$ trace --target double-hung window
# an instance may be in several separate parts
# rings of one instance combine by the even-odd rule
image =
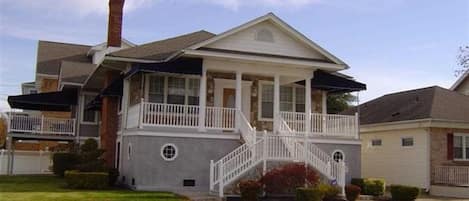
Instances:
[[[83,107],[82,114],[82,123],[95,124],[97,123],[97,112],[93,110],[87,110],[85,106],[92,102],[95,96],[86,94],[86,95],[83,96],[83,104],[84,102],[82,109]]]
[[[305,88],[300,86],[280,86],[280,111],[299,112],[305,112]],[[260,96],[261,100],[260,102],[261,106],[258,108],[260,109],[259,113],[261,119],[273,119],[273,106],[274,92],[274,88],[273,84],[269,83],[262,83],[260,88],[261,88]]]
[[[469,160],[469,134],[454,134],[453,140],[454,146],[453,144],[453,149],[454,159],[459,160]]]
[[[177,104],[184,105],[199,105],[199,82],[199,78],[186,77],[180,76],[172,76],[154,75],[150,75],[148,81],[148,102],[159,103]]]

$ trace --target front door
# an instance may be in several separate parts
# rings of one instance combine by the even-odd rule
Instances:
[[[235,104],[236,90],[231,88],[224,88],[223,91],[223,107],[228,108],[235,108]]]

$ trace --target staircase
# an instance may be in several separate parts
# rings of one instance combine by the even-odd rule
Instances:
[[[345,184],[345,163],[334,161],[331,156],[312,143],[307,141],[307,134],[300,135],[290,129],[286,122],[282,119],[279,120],[280,122],[279,134],[275,135],[268,134],[265,130],[261,138],[256,137],[256,129],[251,127],[242,112],[237,111],[237,118],[241,120],[239,126],[242,137],[246,142],[216,162],[210,161],[210,192],[218,191],[219,197],[224,197],[224,187],[225,187],[240,178],[251,169],[262,163],[265,174],[267,161],[285,161],[296,162],[301,161],[306,163],[331,180],[335,180],[337,184],[341,187],[343,192]],[[217,191],[214,187],[218,187]]]

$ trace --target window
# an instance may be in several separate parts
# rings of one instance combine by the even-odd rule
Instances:
[[[455,134],[453,138],[453,149],[454,159],[459,160],[469,160],[469,134]]]
[[[37,90],[35,89],[31,89],[30,92],[30,94],[37,94]]]
[[[270,30],[266,29],[259,29],[261,30],[257,31],[256,38],[256,40],[266,42],[274,42],[274,38],[272,32]]]
[[[149,102],[158,103],[178,104],[185,105],[199,105],[200,82],[200,78],[176,77],[172,76],[150,75],[148,80],[148,98]]]
[[[148,95],[148,99],[150,102],[159,103],[163,103],[164,101],[164,77],[162,76],[150,76],[149,90]]]
[[[412,147],[414,144],[414,139],[410,137],[408,138],[402,138],[401,141],[401,145],[404,147]]]
[[[131,159],[132,151],[132,144],[130,143],[128,144],[127,155],[127,159],[130,160]]]
[[[301,112],[305,112],[305,88],[298,86],[280,86],[280,111]],[[261,84],[261,90],[260,94],[261,98],[261,105],[259,114],[261,115],[260,118],[269,119],[273,118],[273,108],[274,86],[270,84],[265,83],[266,84]]]
[[[333,160],[337,162],[341,162],[345,160],[345,156],[343,152],[344,151],[339,150],[335,150],[332,155]]]
[[[168,144],[170,143],[163,145],[161,149],[161,155],[164,160],[168,161],[172,161],[177,157],[178,153],[178,151],[175,145],[173,144]]]
[[[83,103],[84,103],[82,107],[83,108],[82,119],[82,123],[97,123],[97,115],[96,111],[92,110],[89,110],[85,109],[88,104],[92,101],[93,101],[94,97],[95,96],[89,95],[84,95],[84,99]]]
[[[372,147],[381,146],[382,144],[382,140],[380,139],[375,139],[371,140],[371,145]]]

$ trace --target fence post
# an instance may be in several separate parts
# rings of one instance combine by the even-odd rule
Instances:
[[[219,167],[219,196],[221,199],[224,195],[223,189],[224,187],[224,183],[223,178],[224,180],[223,166],[223,162],[220,162]]]
[[[141,98],[140,105],[139,104],[139,109],[138,126],[140,129],[143,128],[143,112],[144,100],[145,99]]]
[[[342,195],[345,195],[345,185],[346,181],[345,183],[346,178],[345,163],[344,161],[340,161],[340,176],[341,178],[339,182],[340,182],[341,189],[342,191]]]
[[[268,131],[264,130],[263,135],[263,158],[262,156],[263,160],[263,174],[264,176],[267,172],[267,155],[268,157],[267,150],[268,150],[267,145],[268,145],[267,140],[267,132]]]
[[[359,121],[359,117],[358,113],[355,113],[355,130],[354,128],[355,134],[355,138],[358,139],[359,139],[359,131],[360,133],[359,129],[360,125]]]
[[[40,133],[43,133],[44,129],[44,115],[41,115],[41,126]]]
[[[214,184],[213,186],[214,172],[214,161],[212,160],[210,160],[210,169],[209,182],[210,180],[209,185],[209,192],[212,192],[213,190]]]
[[[2,173],[3,167],[4,161],[3,163],[4,157],[4,151],[6,150],[2,149],[0,151],[0,176]]]
[[[42,173],[42,155],[43,151],[41,150],[39,150],[39,172]]]

